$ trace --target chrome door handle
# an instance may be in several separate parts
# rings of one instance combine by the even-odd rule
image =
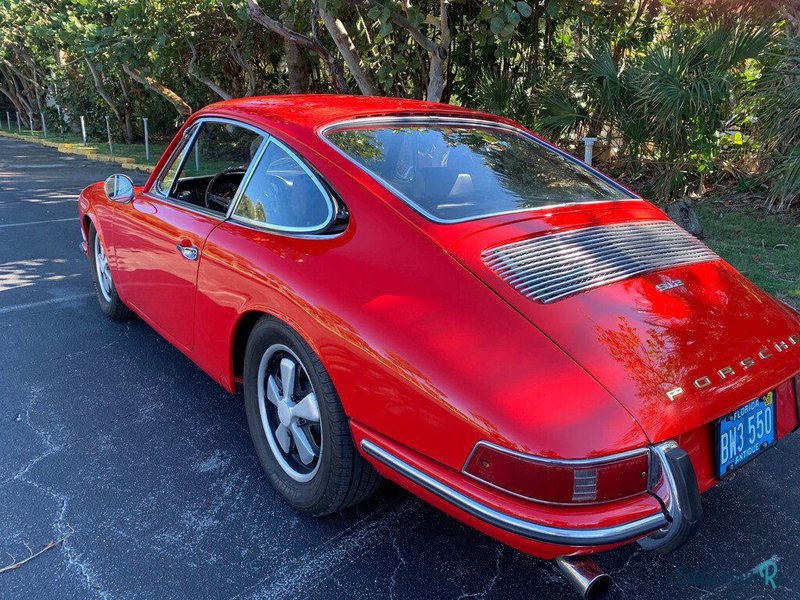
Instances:
[[[199,251],[197,247],[193,246],[184,246],[179,243],[175,245],[176,247],[183,257],[189,260],[196,261],[198,257]]]

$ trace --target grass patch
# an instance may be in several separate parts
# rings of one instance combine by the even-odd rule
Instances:
[[[796,216],[768,214],[761,210],[754,210],[728,207],[709,199],[695,206],[705,230],[705,241],[708,245],[758,286],[800,310],[800,223]]]
[[[146,156],[144,144],[135,144],[113,143],[111,151],[107,142],[88,141],[84,146],[81,136],[72,132],[61,134],[49,131],[46,140],[50,142],[73,144],[77,147],[91,150],[100,157],[105,156],[118,159],[128,159],[142,166],[154,166],[161,156],[168,145],[162,142],[151,142],[149,146],[150,154],[149,161]],[[24,129],[20,132],[13,127],[11,133],[35,141],[44,139],[41,131],[34,131],[32,135],[30,131]],[[1,130],[7,131],[6,127]]]

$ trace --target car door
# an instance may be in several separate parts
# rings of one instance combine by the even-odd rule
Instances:
[[[187,349],[194,347],[194,310],[197,274],[205,242],[211,231],[227,218],[226,198],[229,203],[236,195],[239,186],[265,136],[248,127],[225,120],[203,119],[184,138],[160,176],[149,190],[138,195],[115,214],[113,238],[115,261],[115,282],[122,299],[171,341]],[[208,202],[209,184],[214,185],[214,202]]]

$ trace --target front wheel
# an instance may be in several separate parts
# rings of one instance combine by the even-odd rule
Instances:
[[[92,223],[89,229],[89,253],[92,270],[92,277],[98,302],[102,311],[111,319],[117,320],[128,319],[131,315],[130,311],[118,296],[104,248],[96,229]]]
[[[247,343],[244,366],[244,394],[249,428],[260,462],[273,487],[293,508],[313,516],[320,516],[343,509],[368,497],[380,484],[380,477],[355,449],[346,416],[327,372],[308,344],[291,329],[274,318],[265,315],[255,326]]]

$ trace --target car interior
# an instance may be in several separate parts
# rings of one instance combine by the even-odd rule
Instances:
[[[168,195],[182,201],[222,213],[226,213],[250,163],[253,159],[264,138],[253,131],[227,124],[213,122],[204,124],[193,145],[187,152],[181,154],[183,165],[180,175],[175,178]]]
[[[174,162],[159,182],[159,189],[168,196],[187,203],[223,214],[227,213],[247,170],[265,138],[251,130],[226,123],[205,122],[194,139],[178,152]],[[294,158],[277,144],[270,143],[263,155],[234,214],[255,223],[286,229],[301,229],[324,225],[329,216],[328,201],[318,201],[324,196],[313,180]],[[326,230],[337,231],[344,228],[348,215],[341,202],[336,201],[337,211],[335,220]]]

